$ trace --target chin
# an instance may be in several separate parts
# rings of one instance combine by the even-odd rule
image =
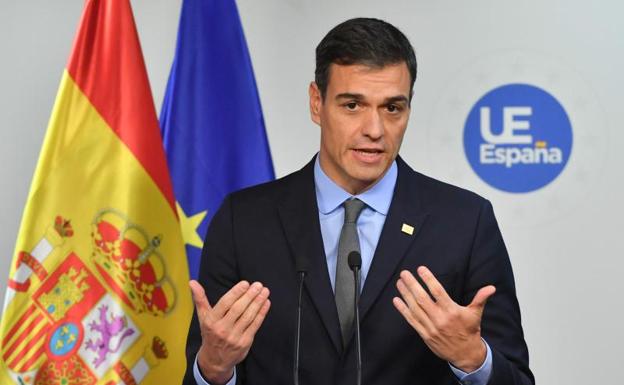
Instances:
[[[368,187],[378,181],[382,177],[383,173],[383,169],[377,170],[378,169],[372,170],[358,170],[359,172],[352,173],[352,178],[357,181],[362,185]]]

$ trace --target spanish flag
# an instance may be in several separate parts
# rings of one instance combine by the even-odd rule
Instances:
[[[184,346],[192,308],[190,294],[187,288],[188,270],[173,194],[152,97],[129,0],[87,0],[70,58],[63,75],[19,231],[0,328],[0,384],[179,384],[185,369]]]

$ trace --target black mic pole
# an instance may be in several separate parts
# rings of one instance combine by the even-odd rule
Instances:
[[[294,348],[294,364],[293,371],[294,385],[299,385],[299,356],[300,346],[301,326],[302,304],[302,296],[304,280],[307,273],[307,269],[306,262],[302,257],[296,257],[296,266],[297,274],[299,279],[298,296],[297,314],[296,325],[296,332]]]
[[[359,312],[360,287],[361,283],[360,271],[362,263],[360,252],[352,251],[348,256],[348,264],[354,274],[355,289],[354,304],[354,314],[356,347],[357,369],[357,385],[361,385],[362,370],[361,347],[360,321]]]

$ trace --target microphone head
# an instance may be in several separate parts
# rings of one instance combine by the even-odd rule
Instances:
[[[304,257],[298,256],[295,261],[295,265],[297,273],[303,273],[307,274],[308,270],[308,262],[306,258]]]
[[[358,269],[361,268],[362,263],[361,254],[357,251],[353,251],[349,253],[348,257],[348,261],[349,267],[353,270],[357,267]]]

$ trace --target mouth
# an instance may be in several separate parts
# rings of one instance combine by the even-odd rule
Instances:
[[[374,163],[380,160],[384,152],[383,150],[374,148],[354,148],[353,151],[357,159],[363,162],[368,163]]]

